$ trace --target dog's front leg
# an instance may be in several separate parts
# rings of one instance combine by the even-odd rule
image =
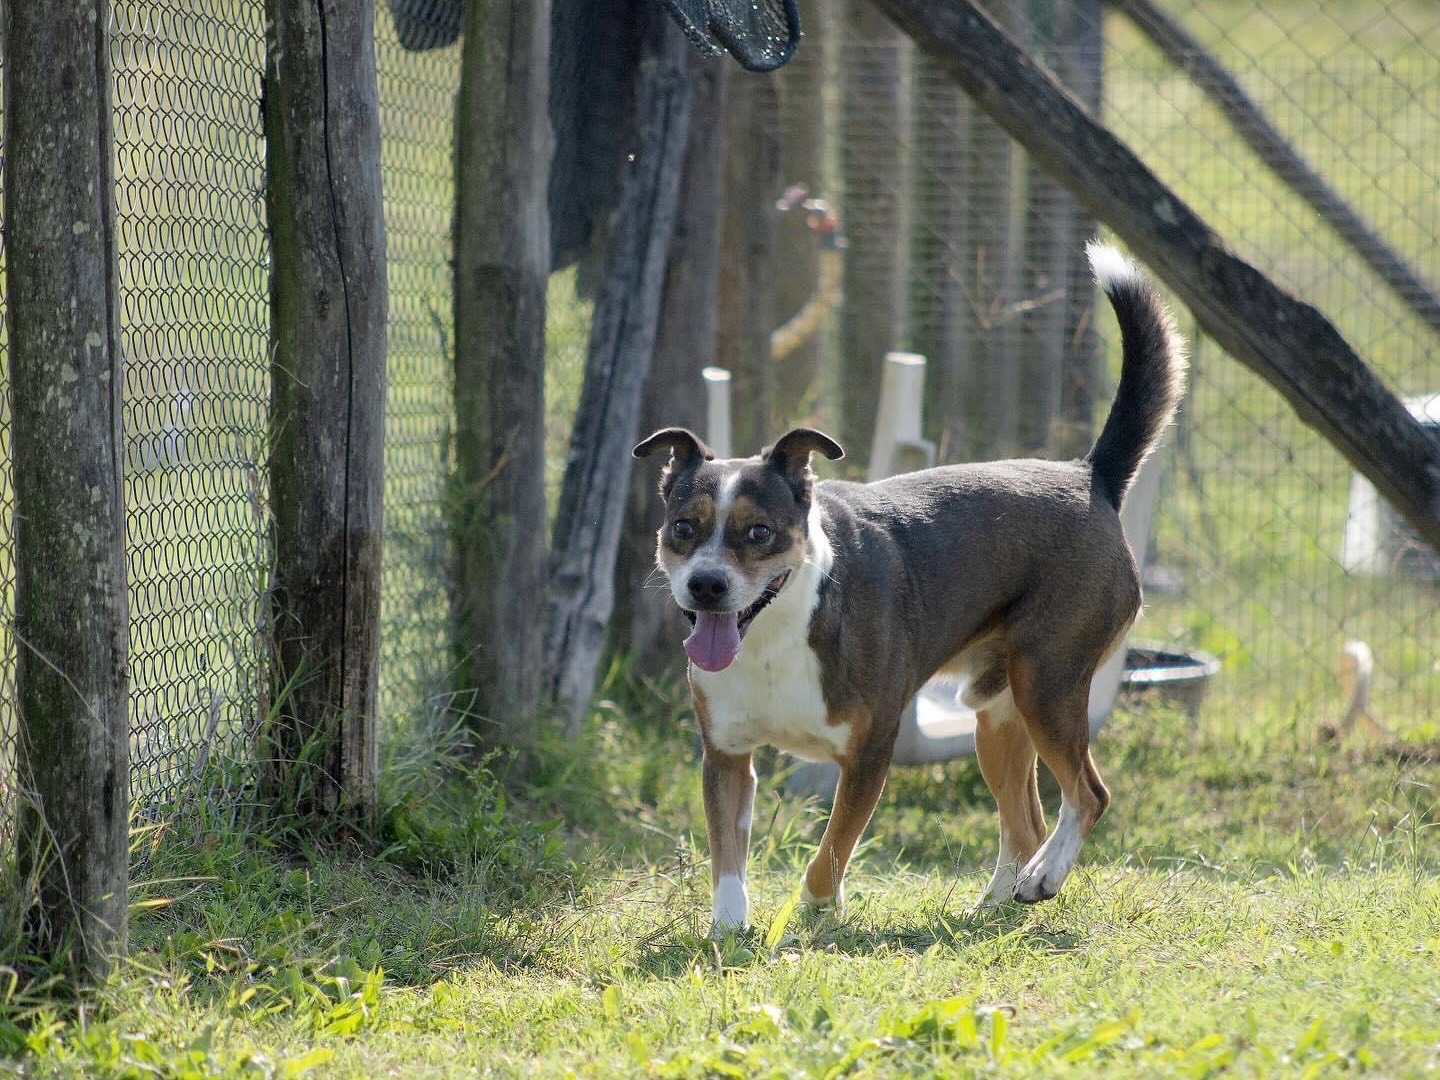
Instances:
[[[755,778],[750,755],[730,755],[706,746],[703,767],[703,792],[710,851],[713,896],[712,935],[744,928],[748,919],[748,894],[745,880],[755,786]]]
[[[812,907],[833,906],[838,909],[843,905],[843,876],[854,849],[870,818],[882,792],[890,760],[891,746],[860,753],[851,762],[843,763],[831,813],[816,853],[808,865],[803,878],[802,899]]]

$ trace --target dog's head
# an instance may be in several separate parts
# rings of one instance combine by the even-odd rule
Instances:
[[[792,429],[756,457],[716,461],[713,452],[693,433],[680,427],[658,431],[634,448],[635,457],[647,457],[659,449],[669,449],[671,457],[661,474],[660,491],[667,514],[658,535],[658,562],[669,578],[672,596],[696,628],[684,644],[691,661],[706,671],[722,671],[738,655],[741,640],[758,614],[782,592],[809,552],[809,520],[814,480],[809,461],[816,451],[833,460],[843,457],[843,449],[827,435],[809,428]]]

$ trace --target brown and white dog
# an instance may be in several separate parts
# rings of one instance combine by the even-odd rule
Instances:
[[[713,926],[718,933],[747,924],[746,865],[755,782],[750,755],[763,742],[805,759],[838,761],[841,773],[831,815],[803,882],[803,897],[814,906],[840,902],[846,864],[881,794],[903,710],[924,682],[941,670],[965,678],[960,700],[977,711],[976,754],[1000,816],[1000,857],[981,902],[1046,900],[1056,894],[1109,797],[1088,749],[1087,698],[1093,672],[1124,639],[1142,602],[1137,571],[1117,514],[1126,493],[1184,392],[1185,356],[1171,314],[1133,264],[1110,247],[1090,245],[1091,270],[1116,311],[1123,343],[1122,374],[1109,417],[1086,459],[1068,462],[1025,460],[939,467],[867,484],[814,480],[811,454],[838,460],[844,451],[824,433],[804,428],[789,431],[757,457],[721,461],[688,429],[661,429],[634,448],[638,458],[666,448],[672,455],[660,478],[667,519],[658,537],[658,556],[675,600],[695,625],[684,646],[704,746],[703,789],[712,862]],[[1037,787],[1037,753],[1055,775],[1063,794],[1058,823],[1048,839]]]

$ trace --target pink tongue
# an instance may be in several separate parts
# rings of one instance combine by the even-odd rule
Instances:
[[[694,629],[684,643],[684,648],[691,661],[707,672],[718,672],[729,666],[738,654],[741,644],[738,628],[738,612],[717,613],[697,612]]]

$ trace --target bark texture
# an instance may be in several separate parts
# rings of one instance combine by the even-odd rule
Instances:
[[[127,602],[119,395],[123,381],[118,329],[107,4],[101,0],[60,0],[47,4],[10,3],[3,6],[5,134],[4,180],[15,520],[18,876],[39,886],[25,923],[33,951],[91,978],[100,978],[126,943],[128,852]]]
[[[370,0],[268,0],[263,110],[267,152],[267,209],[271,232],[272,389],[270,478],[274,533],[272,699],[265,751],[270,794],[302,815],[343,812],[365,821],[374,816],[378,766],[376,724],[379,653],[387,293],[378,111],[373,34],[374,10]]]
[[[550,0],[472,0],[467,4],[456,134],[455,324],[456,475],[451,507],[458,566],[454,612],[459,702],[481,747],[524,751],[532,744],[543,682],[543,613],[546,581],[544,466],[544,335],[551,238],[546,195],[551,141],[548,110]]]
[[[617,218],[607,250],[605,271],[593,317],[585,371],[555,523],[546,647],[547,699],[573,730],[588,705],[615,602],[615,568],[638,428],[642,392],[652,363],[667,257],[675,224],[689,129],[692,89],[686,68],[687,46],[681,32],[657,9],[640,67],[636,101],[637,131],[633,163],[622,184]]]

